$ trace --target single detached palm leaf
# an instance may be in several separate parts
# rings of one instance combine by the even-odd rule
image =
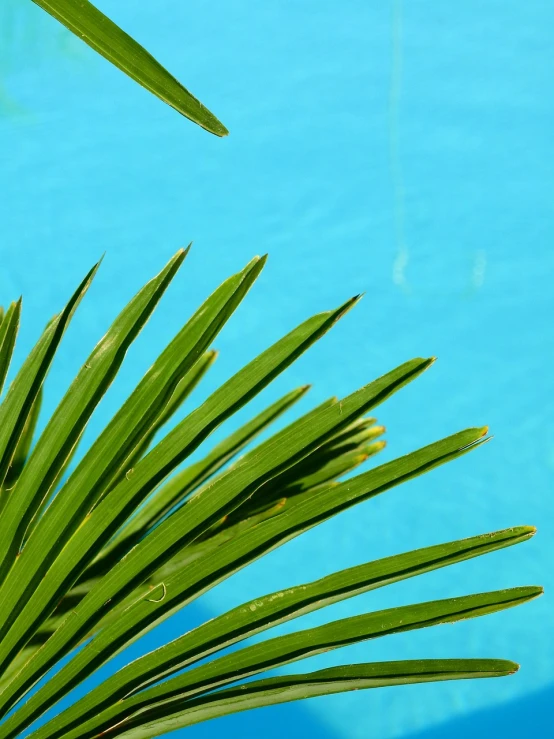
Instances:
[[[55,18],[79,38],[134,80],[180,113],[206,130],[218,136],[224,136],[229,133],[223,124],[198,100],[136,41],[87,0],[32,0],[39,6]]]
[[[486,427],[469,428],[352,477],[357,467],[381,451],[385,428],[366,414],[425,371],[434,360],[416,357],[342,399],[333,398],[306,412],[260,443],[256,438],[306,394],[308,385],[291,391],[211,447],[208,438],[324,334],[358,301],[356,296],[335,309],[311,317],[251,361],[164,434],[165,424],[179,413],[216,358],[212,342],[249,291],[266,261],[257,257],[213,292],[180,330],[94,442],[72,463],[86,424],[123,363],[125,353],[153,311],[187,254],[182,249],[125,307],[93,351],[35,442],[43,384],[71,317],[98,267],[89,272],[63,311],[51,321],[13,381],[0,407],[0,470],[2,474],[0,536],[0,739],[14,739],[109,659],[179,609],[258,558],[338,513],[469,452],[486,442]],[[360,641],[491,613],[524,603],[540,594],[539,587],[522,587],[416,604],[369,613],[267,640],[222,656],[218,653],[272,627],[355,595],[526,541],[535,533],[533,527],[517,527],[368,562],[318,580],[257,598],[214,619],[120,669],[77,702],[33,732],[35,739],[80,739],[99,736],[148,737],[239,710],[347,690],[437,680],[500,676],[512,673],[518,666],[501,660],[446,660],[345,666],[307,675],[293,675],[228,686],[306,657]],[[19,324],[20,303],[14,303],[0,320],[0,370],[7,375]],[[23,703],[26,694],[57,664],[59,668]],[[201,447],[199,458],[188,459]]]

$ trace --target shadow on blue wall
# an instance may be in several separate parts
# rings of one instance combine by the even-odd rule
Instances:
[[[468,739],[494,739],[499,736],[505,739],[514,739],[531,735],[536,739],[550,739],[554,734],[554,721],[551,708],[554,702],[554,685],[545,689],[498,707],[473,712],[461,718],[443,723],[434,728],[406,736],[405,739]]]

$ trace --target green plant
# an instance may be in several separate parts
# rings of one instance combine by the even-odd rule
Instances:
[[[220,424],[248,402],[328,330],[358,299],[309,319],[249,363],[156,443],[153,438],[180,406],[216,358],[210,345],[260,273],[266,258],[256,258],[220,286],[184,326],[71,472],[67,470],[91,414],[120,368],[125,352],[149,317],[187,253],[181,250],[127,305],[89,357],[31,450],[31,441],[39,412],[42,385],[69,321],[97,270],[94,266],[64,308],[48,325],[15,377],[0,407],[0,603],[0,681],[1,739],[15,737],[103,663],[156,624],[250,562],[337,513],[475,449],[485,441],[486,428],[470,428],[342,482],[336,480],[381,449],[383,428],[365,414],[427,369],[432,359],[413,359],[343,399],[332,398],[233,460],[274,420],[306,392],[305,386],[293,391],[207,452],[202,458],[177,470]],[[540,587],[523,587],[417,604],[365,614],[264,641],[194,665],[201,660],[266,629],[345,598],[527,540],[535,533],[532,527],[517,527],[366,563],[307,584],[263,596],[210,621],[129,664],[33,733],[36,739],[107,736],[148,737],[236,711],[340,691],[419,682],[508,675],[518,668],[513,662],[489,659],[448,659],[347,665],[304,675],[294,675],[244,682],[248,678],[308,656],[363,640],[492,613],[528,601],[541,593]],[[0,386],[5,380],[17,333],[21,301],[11,305],[0,323]],[[80,649],[23,703],[22,699],[54,665],[80,644]]]
[[[228,132],[224,125],[197,99],[136,41],[87,0],[31,0],[55,18],[79,38],[134,80],[189,119],[216,136],[226,136]]]

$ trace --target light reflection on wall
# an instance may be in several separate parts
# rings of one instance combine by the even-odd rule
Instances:
[[[392,265],[392,282],[407,295],[420,297],[423,293],[426,297],[449,297],[470,298],[484,286],[487,261],[486,251],[482,249],[476,250],[471,256],[471,261],[467,266],[467,274],[460,275],[457,288],[448,287],[449,281],[445,280],[443,286],[432,288],[410,278],[408,267],[411,260],[408,231],[410,214],[407,205],[404,167],[402,158],[401,135],[401,123],[404,57],[403,52],[404,26],[404,7],[403,0],[391,0],[391,56],[388,123],[389,129],[389,156],[391,175],[394,221],[395,247],[395,255]]]

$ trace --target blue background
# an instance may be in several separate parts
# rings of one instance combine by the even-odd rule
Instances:
[[[4,303],[24,293],[23,323],[16,355],[21,361],[48,317],[59,309],[89,267],[106,250],[103,266],[70,328],[47,385],[46,411],[51,411],[90,350],[126,301],[178,248],[193,239],[194,248],[90,424],[84,444],[95,435],[188,316],[216,285],[258,253],[271,253],[265,272],[216,342],[221,356],[196,396],[198,400],[305,317],[365,290],[365,299],[333,331],[214,437],[218,437],[291,388],[309,381],[315,386],[298,412],[333,394],[343,395],[413,356],[439,356],[432,369],[377,411],[389,439],[382,462],[470,425],[489,424],[495,440],[475,453],[345,513],[248,568],[169,621],[129,651],[134,657],[243,600],[381,556],[517,524],[537,524],[540,532],[530,543],[342,603],[273,633],[391,605],[523,584],[544,584],[547,594],[529,605],[491,617],[386,639],[311,659],[297,669],[373,659],[480,656],[511,658],[523,664],[520,673],[508,679],[423,686],[354,693],[238,715],[189,730],[190,739],[220,735],[365,739],[516,736],[552,737],[552,602],[554,427],[552,295],[554,215],[552,49],[553,4],[547,0],[467,2],[332,0],[216,0],[99,1],[98,5],[150,50],[221,118],[232,133],[225,141],[210,136],[143,91],[67,33],[28,0],[3,0],[0,10],[1,261],[0,294]]]

